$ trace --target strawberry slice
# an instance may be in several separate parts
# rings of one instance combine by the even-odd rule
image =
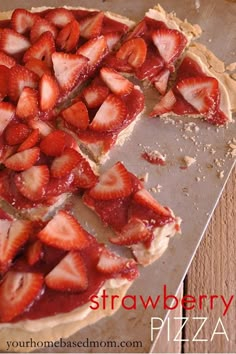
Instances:
[[[18,174],[16,174],[14,179],[16,187],[23,196],[30,200],[35,201],[42,199],[45,193],[45,189],[49,181],[50,174],[49,171],[48,167],[45,165],[41,165],[37,166],[33,166],[30,168]]]
[[[38,91],[32,88],[28,87],[24,87],[23,91],[22,91],[17,104],[16,111],[17,116],[23,119],[27,120],[36,116],[38,112]]]
[[[42,61],[38,59],[34,58],[33,58],[26,62],[25,67],[33,72],[38,75],[39,79],[40,78],[44,75],[42,74],[51,74],[51,70],[50,69],[45,62]]]
[[[143,189],[142,189],[135,193],[133,198],[135,202],[147,208],[152,210],[158,214],[161,215],[165,216],[169,216],[171,215],[169,210],[165,208],[156,201],[147,190]]]
[[[57,82],[52,75],[44,74],[41,78],[39,85],[40,106],[41,110],[44,111],[50,110],[54,108],[57,102],[60,92]]]
[[[142,38],[132,38],[124,43],[117,52],[116,55],[117,59],[125,60],[134,68],[139,68],[144,62],[146,58],[147,50],[147,46],[145,42]]]
[[[7,213],[2,209],[0,207],[0,219],[3,220],[13,221],[13,219],[11,215]]]
[[[80,74],[82,74],[86,68],[88,59],[80,55],[55,52],[52,56],[53,66],[56,78],[63,92],[67,92],[73,89],[80,77]]]
[[[103,35],[106,41],[108,49],[109,49],[109,52],[112,51],[119,42],[122,36],[123,35],[119,32],[109,32]]]
[[[74,20],[74,16],[73,16],[72,12],[64,8],[57,8],[51,10],[46,14],[45,19],[54,25],[59,28],[63,28],[64,27],[69,23]]]
[[[14,118],[15,114],[15,108],[11,103],[5,102],[0,102],[0,118],[1,116],[0,123],[0,136],[1,136],[3,132],[13,118]]]
[[[182,33],[177,30],[166,28],[161,28],[157,30],[155,30],[152,34],[152,38],[153,42],[157,48],[161,57],[162,57],[166,64],[170,64],[177,60],[179,58],[183,51],[187,43],[187,39],[186,38]]]
[[[129,173],[121,162],[117,162],[116,164],[100,176],[99,181],[90,191],[89,194],[93,198],[101,200],[106,200],[115,199],[128,196],[132,193],[132,183],[131,178]]]
[[[105,36],[99,36],[101,37],[94,38],[90,40],[81,46],[76,53],[81,55],[85,57],[89,60],[88,62],[89,66],[98,66],[100,62],[101,62],[108,50],[106,41],[104,37]]]
[[[80,159],[80,154],[75,150],[71,148],[66,148],[63,152],[61,156],[55,158],[52,163],[51,168],[51,175],[56,178],[63,177],[67,175],[75,168],[78,163]]]
[[[90,242],[86,232],[81,226],[75,218],[64,210],[60,210],[48,223],[38,234],[39,239],[44,243],[50,246],[65,250],[78,250],[83,249],[89,246]]]
[[[6,67],[10,69],[12,67],[16,64],[16,60],[10,56],[9,56],[3,52],[0,52],[0,65],[6,66]]]
[[[166,92],[169,78],[170,74],[170,71],[168,69],[164,68],[159,74],[154,77],[153,81],[152,81],[155,87],[161,95],[164,95]]]
[[[53,130],[53,128],[50,124],[43,121],[39,119],[32,119],[28,121],[28,124],[31,128],[36,130],[37,128],[39,131],[39,133],[41,137],[45,137],[50,134]]]
[[[9,322],[17,316],[24,312],[38,297],[43,288],[43,275],[37,273],[33,273],[15,272],[11,271],[7,273],[0,286],[0,322]]]
[[[6,159],[4,163],[6,167],[12,170],[17,171],[23,171],[33,166],[38,159],[40,154],[40,149],[36,147],[33,147],[33,148],[22,151],[15,154]]]
[[[0,164],[3,164],[6,159],[10,156],[16,152],[16,146],[11,146],[7,145],[3,136],[4,135],[0,136]]]
[[[56,27],[51,23],[44,19],[40,17],[35,21],[35,22],[31,29],[30,33],[30,37],[31,43],[35,43],[43,33],[48,31],[49,32],[51,33],[54,39],[56,38],[58,31]]]
[[[210,77],[191,77],[181,80],[176,86],[177,90],[180,92],[184,99],[200,113],[206,113],[218,107],[219,103],[219,91],[218,82],[216,78]]]
[[[11,56],[13,56],[24,53],[30,46],[30,43],[28,39],[22,35],[18,33],[12,29],[4,28],[5,29],[1,29],[0,42],[0,50],[7,54]]]
[[[71,251],[59,262],[45,278],[46,285],[50,288],[58,291],[79,292],[86,290],[88,287],[88,282],[87,269],[83,259],[77,251]]]
[[[6,96],[7,96],[8,92],[8,86],[10,71],[10,69],[5,66],[1,65],[0,66],[0,79],[1,77],[0,84],[0,101],[3,101]]]
[[[64,193],[70,192],[75,190],[74,186],[72,185],[74,178],[73,174],[72,173],[62,178],[55,178],[51,177],[48,184],[46,188],[45,196],[47,196],[47,198],[55,197],[56,196],[60,196]]]
[[[79,23],[75,20],[73,20],[73,21],[69,23],[63,28],[61,30],[58,34],[56,39],[56,43],[59,48],[63,51],[65,52],[69,52],[75,49],[77,45],[79,39],[80,33],[80,28]]]
[[[50,32],[44,32],[39,38],[25,53],[23,59],[24,63],[25,63],[33,58],[39,59],[40,60],[46,63],[46,65],[50,68],[52,65],[52,55],[55,51],[55,42],[53,36]]]
[[[12,261],[23,245],[25,244],[29,237],[31,230],[31,222],[24,220],[13,220],[15,221],[4,220],[0,219],[0,233],[1,237],[0,250],[0,273],[5,272],[9,267]]]
[[[104,14],[103,12],[100,12],[93,14],[86,17],[80,20],[80,32],[81,36],[87,39],[95,38],[101,34],[104,16]]]
[[[97,183],[98,179],[98,178],[94,173],[88,161],[81,155],[80,160],[78,164],[73,170],[72,172],[74,177],[73,185],[74,185],[79,188],[91,188]]]
[[[85,105],[82,101],[79,101],[74,104],[63,111],[61,113],[64,120],[68,123],[77,128],[81,130],[86,130],[89,124],[89,116],[88,111]]]
[[[128,246],[142,242],[145,242],[151,236],[151,232],[147,229],[146,225],[140,220],[135,218],[133,218],[129,220],[128,224],[123,227],[121,231],[117,236],[118,237],[113,237],[109,238],[109,241],[114,244],[119,245],[123,245]]]
[[[127,113],[127,109],[125,103],[117,96],[113,94],[110,94],[106,99],[97,112],[91,124],[90,125],[91,129],[97,131],[101,132],[108,131],[113,131],[120,127],[126,117]]]
[[[77,144],[74,138],[69,134],[63,131],[59,130],[55,130],[43,138],[40,144],[40,148],[43,153],[49,156],[54,156],[52,157],[61,156],[63,152],[66,148],[70,148],[77,147]]]
[[[26,251],[26,257],[28,264],[32,266],[33,265],[37,263],[43,256],[43,246],[40,240],[37,240],[28,247]]]
[[[15,145],[20,144],[29,136],[30,130],[30,129],[26,124],[22,123],[13,123],[8,125],[4,133],[5,139],[7,144],[10,145]]]
[[[18,8],[20,9],[15,9],[11,17],[11,27],[17,32],[21,34],[25,34],[25,33],[29,32],[32,27],[37,19],[38,19],[38,15],[30,12],[25,9],[24,9]]]
[[[171,111],[173,107],[176,102],[176,98],[172,90],[169,90],[160,100],[154,107],[152,111],[149,115],[151,117],[153,117],[161,115],[167,113]]]
[[[36,74],[24,67],[19,65],[16,65],[10,69],[9,86],[9,95],[11,99],[15,102],[18,100],[24,88],[24,87],[37,88],[38,84],[38,77]]]
[[[131,93],[134,87],[133,83],[131,83],[131,82],[116,71],[110,68],[102,68],[100,71],[100,75],[102,79],[109,88],[114,94],[121,95],[127,95]]]
[[[88,108],[96,108],[102,105],[102,104],[105,100],[109,94],[110,91],[109,91],[108,87],[96,84],[91,84],[91,85],[85,88],[82,93],[85,101]]]
[[[20,152],[31,148],[35,146],[39,140],[39,129],[36,129],[32,131],[21,145],[19,146],[17,151]]]

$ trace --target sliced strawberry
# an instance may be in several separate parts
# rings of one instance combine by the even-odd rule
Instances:
[[[63,111],[61,113],[64,120],[68,123],[81,130],[86,130],[89,124],[89,116],[88,111],[85,105],[82,101],[79,101],[74,104]]]
[[[34,165],[37,160],[38,160],[40,152],[40,148],[34,147],[33,148],[18,152],[6,159],[4,163],[6,167],[12,170],[17,171],[22,171],[26,170]]]
[[[79,54],[85,57],[89,60],[88,63],[91,66],[97,66],[101,62],[108,50],[106,41],[104,37],[105,36],[99,36],[101,37],[94,38],[90,40],[84,44],[78,49],[77,54]]]
[[[89,85],[91,86],[86,87],[83,91],[83,96],[85,100],[86,104],[88,108],[96,108],[102,105],[102,104],[105,100],[109,94],[110,91],[109,91],[108,87],[100,85],[94,84]]]
[[[38,77],[36,74],[24,67],[19,65],[16,65],[10,69],[9,86],[9,95],[12,100],[16,102],[19,98],[24,88],[24,87],[37,88],[38,84]]]
[[[26,251],[26,257],[28,264],[32,266],[33,265],[35,264],[42,258],[43,254],[43,246],[40,240],[37,240],[28,247]]]
[[[89,192],[90,196],[96,199],[102,200],[106,200],[119,198],[127,196],[132,193],[132,183],[131,178],[129,173],[121,162],[117,162],[116,164],[100,176],[99,181]]]
[[[38,142],[40,137],[39,136],[39,129],[36,129],[32,131],[25,140],[25,142],[24,140],[20,146],[19,146],[17,151],[20,152],[31,148],[35,146]]]
[[[0,219],[3,220],[13,221],[13,217],[2,209],[0,207]]]
[[[57,196],[60,196],[65,193],[70,192],[75,190],[75,188],[72,184],[74,179],[73,173],[61,178],[55,178],[51,177],[48,184],[46,188],[45,196],[46,196],[49,198]]]
[[[1,77],[0,84],[0,101],[4,100],[8,93],[8,86],[10,71],[10,69],[5,66],[1,65],[0,66],[0,79]]]
[[[177,30],[166,28],[160,28],[152,33],[152,39],[159,52],[160,56],[162,57],[166,64],[170,64],[177,60],[179,58],[183,51],[187,43],[187,39],[186,38],[182,33]]]
[[[180,92],[184,99],[200,113],[206,113],[218,107],[219,101],[219,91],[218,82],[216,78],[210,77],[191,77],[181,80],[176,86],[177,90]]]
[[[0,118],[1,116],[0,123],[0,136],[1,136],[3,132],[13,118],[14,118],[15,114],[15,108],[11,103],[5,102],[0,102]]]
[[[80,32],[81,36],[87,39],[95,38],[101,34],[102,26],[103,24],[104,14],[103,12],[100,12],[93,14],[86,17],[81,20],[80,21]]]
[[[108,49],[110,50],[108,51],[112,51],[119,42],[122,36],[123,35],[119,32],[109,32],[105,34],[104,33],[104,37],[106,41]]]
[[[58,34],[56,39],[56,43],[59,48],[65,52],[69,52],[75,49],[77,45],[79,39],[80,33],[80,28],[79,23],[75,20],[73,20],[73,21],[69,23],[63,28],[61,30]]]
[[[110,242],[117,245],[124,245],[128,246],[142,242],[145,242],[151,236],[151,232],[147,229],[146,225],[140,220],[135,218],[133,218],[129,220],[128,224],[123,227],[121,231],[117,236],[118,237],[113,237],[109,238]]]
[[[75,168],[78,163],[80,159],[80,154],[75,150],[71,148],[66,148],[63,152],[61,156],[55,158],[52,163],[51,168],[51,175],[56,178],[63,177],[67,175]]]
[[[17,316],[24,312],[34,301],[39,295],[42,290],[43,286],[43,275],[37,273],[33,273],[15,272],[11,271],[7,273],[0,286],[0,322],[9,322]]]
[[[83,259],[77,251],[71,251],[59,262],[45,278],[46,285],[50,288],[58,291],[79,292],[86,290],[88,287],[88,281],[87,270]]]
[[[0,249],[0,273],[5,272],[9,267],[12,261],[21,248],[26,242],[28,240],[31,230],[31,222],[23,220],[13,220],[15,221],[4,220],[0,219],[0,232],[1,236]]]
[[[51,10],[46,14],[45,19],[54,25],[59,28],[63,28],[64,27],[69,23],[74,20],[74,17],[71,11],[67,9],[63,8],[57,8]]]
[[[31,58],[25,65],[25,67],[33,72],[38,75],[39,79],[40,78],[44,75],[42,74],[46,74],[50,75],[51,74],[51,70],[50,69],[45,62],[42,61],[38,59],[34,58]]]
[[[148,32],[148,29],[147,24],[145,19],[144,19],[138,23],[135,27],[129,34],[127,39],[135,38],[137,37],[141,37]]]
[[[73,169],[72,174],[73,172],[74,178],[73,185],[74,185],[79,188],[91,188],[97,183],[98,179],[98,178],[94,173],[88,161],[81,155],[77,166]]]
[[[100,71],[100,75],[102,79],[113,93],[119,95],[125,95],[130,94],[134,87],[133,83],[131,83],[131,82],[116,71],[110,68],[102,68]]]
[[[160,94],[164,95],[166,92],[169,78],[170,74],[170,71],[168,69],[164,68],[158,75],[154,77],[153,82],[153,83],[155,87],[158,91]]]
[[[30,37],[31,43],[35,43],[38,40],[42,33],[47,32],[51,32],[52,35],[54,39],[56,38],[58,31],[56,27],[51,23],[47,21],[47,20],[40,17],[35,21],[35,22],[30,32]]]
[[[7,54],[11,56],[13,56],[24,53],[30,46],[30,43],[28,39],[22,35],[11,29],[6,28],[2,29],[1,28],[0,43],[0,50]]]
[[[25,9],[18,8],[20,9],[15,9],[12,15],[11,20],[11,27],[17,32],[21,34],[24,34],[30,30],[34,24],[38,17],[39,16],[35,13],[31,13]]]
[[[0,136],[0,164],[3,164],[6,159],[10,156],[14,154],[16,151],[16,146],[11,146],[7,145],[3,136],[4,135]]]
[[[45,165],[41,165],[37,166],[33,166],[30,168],[18,174],[16,174],[14,179],[16,187],[23,196],[30,200],[35,201],[42,199],[45,193],[45,189],[49,181],[50,174],[49,171],[48,167]]]
[[[127,60],[127,61],[133,68],[137,68],[141,66],[144,62],[146,58],[147,50],[147,46],[145,42],[142,38],[132,38],[124,43],[117,52],[116,55],[117,58],[123,60]]]
[[[73,89],[78,81],[80,76],[84,71],[87,65],[88,59],[80,55],[55,52],[52,56],[53,66],[56,78],[63,92],[67,92]]]
[[[25,53],[23,59],[24,63],[25,63],[33,58],[39,59],[40,60],[46,63],[47,66],[50,67],[52,66],[52,55],[55,51],[55,42],[53,36],[50,32],[44,32],[39,38]]]
[[[151,117],[159,116],[160,115],[170,112],[176,102],[176,98],[172,90],[169,90],[160,100],[154,107],[152,111],[149,115]]]
[[[134,70],[130,64],[124,59],[118,59],[115,54],[111,52],[110,54],[109,54],[104,58],[103,65],[104,66],[113,68],[118,71],[124,73],[133,73],[134,71]],[[138,72],[138,69],[136,69],[135,72]]]
[[[122,123],[126,117],[127,113],[127,109],[125,104],[119,97],[112,94],[110,94],[106,99],[97,112],[90,126],[92,130],[103,132],[106,131],[113,131],[120,127]]]
[[[74,217],[65,211],[60,210],[48,223],[38,234],[39,239],[44,243],[50,246],[65,250],[76,250],[83,249],[89,246],[90,242],[86,232]]]
[[[41,78],[39,85],[40,106],[41,110],[44,111],[50,110],[54,108],[57,102],[60,92],[59,87],[56,80],[55,80],[53,76],[46,74],[44,74]]]
[[[9,124],[5,130],[4,134],[6,142],[9,145],[15,145],[20,144],[29,136],[30,130],[30,129],[26,124],[22,123],[11,123],[13,124]]]
[[[156,201],[147,190],[143,189],[140,190],[134,194],[134,198],[133,196],[135,202],[147,208],[152,210],[158,214],[161,215],[166,216],[170,216],[170,212],[169,210],[165,208]]]
[[[6,66],[6,67],[10,69],[12,67],[16,64],[16,60],[10,56],[9,56],[3,52],[0,52],[0,65]]]
[[[17,104],[16,111],[17,116],[23,119],[27,120],[31,118],[36,116],[38,112],[38,91],[32,88],[28,87],[24,87],[23,91],[22,91]]]
[[[63,152],[66,148],[72,148],[77,146],[77,144],[73,137],[69,134],[61,130],[56,130],[46,135],[42,140],[40,144],[40,148],[43,153],[49,156],[53,156],[53,157],[57,156],[61,156]]]

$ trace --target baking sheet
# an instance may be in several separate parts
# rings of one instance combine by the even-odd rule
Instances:
[[[163,285],[167,284],[168,294],[175,294],[185,275],[230,173],[235,162],[230,156],[226,157],[229,141],[236,137],[236,124],[230,124],[228,128],[217,128],[196,120],[199,131],[186,131],[186,124],[192,120],[179,121],[174,126],[171,121],[167,123],[159,119],[150,119],[144,116],[135,127],[131,140],[130,138],[123,147],[118,147],[113,150],[109,159],[102,169],[106,169],[118,160],[122,160],[130,171],[140,176],[148,172],[147,189],[159,186],[160,192],[154,195],[162,204],[170,206],[176,214],[183,218],[182,235],[175,236],[170,242],[168,250],[160,259],[152,265],[141,270],[141,276],[129,290],[129,294],[155,297],[163,292]],[[168,11],[175,11],[180,18],[187,18],[190,22],[199,24],[204,31],[200,41],[205,44],[217,55],[227,63],[235,61],[236,4],[229,1],[218,0],[182,1],[169,0],[158,2]],[[142,341],[142,348],[82,348],[80,352],[148,352],[152,350],[153,344],[150,337],[150,323],[151,317],[165,318],[166,313],[160,305],[157,310],[149,309],[145,310],[140,306],[138,310],[130,311],[122,309],[112,317],[103,319],[94,325],[86,328],[72,336],[69,340],[107,340]],[[158,1],[126,0],[115,1],[111,0],[69,1],[44,0],[32,1],[25,1],[0,2],[0,11],[9,10],[15,7],[50,6],[81,6],[97,8],[120,13],[136,20],[141,19],[146,11],[155,5]],[[167,155],[167,165],[163,167],[149,164],[140,157],[146,146],[151,150],[157,150]],[[96,217],[89,211],[83,209],[80,214],[84,219],[85,226],[94,223],[99,229],[100,234],[109,233],[101,225]],[[147,107],[152,107],[157,99],[156,94],[153,89],[145,89]],[[196,157],[197,162],[186,170],[179,167],[183,166],[182,158],[186,155]],[[79,352],[79,348],[66,348],[66,352]],[[65,348],[56,348],[56,352],[65,352]],[[220,171],[224,171],[224,178],[219,178]],[[52,348],[44,349],[44,352],[52,352]],[[216,28],[221,30],[216,32]]]

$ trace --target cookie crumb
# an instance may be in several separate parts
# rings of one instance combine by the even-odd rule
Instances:
[[[220,171],[218,173],[218,178],[223,179],[224,177],[224,170]]]
[[[195,163],[196,163],[196,158],[195,158],[188,156],[184,156],[184,158],[183,159],[187,167],[189,167]]]

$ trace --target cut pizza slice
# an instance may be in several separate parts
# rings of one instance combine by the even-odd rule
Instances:
[[[158,258],[164,253],[168,246],[169,238],[180,232],[180,227],[181,219],[175,216],[171,209],[163,206],[157,202],[145,188],[137,177],[126,169],[122,163],[118,162],[112,167],[101,175],[95,186],[85,192],[83,199],[84,203],[97,214],[105,225],[111,227],[116,234],[109,239],[113,244],[130,247],[137,262],[143,265],[148,265]]]

